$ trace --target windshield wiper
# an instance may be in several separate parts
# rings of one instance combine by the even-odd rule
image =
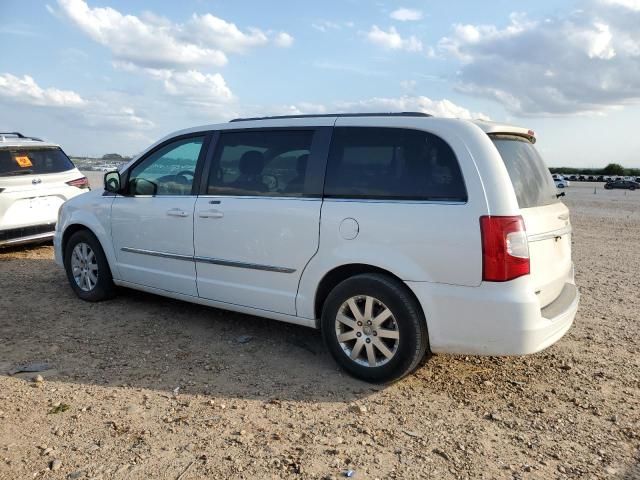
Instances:
[[[29,169],[25,170],[18,170],[7,172],[0,175],[3,176],[12,176],[28,174],[32,174],[33,172],[33,170]]]

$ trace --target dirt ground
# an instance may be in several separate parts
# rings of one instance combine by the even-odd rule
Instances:
[[[351,470],[356,479],[577,478],[640,479],[640,192],[605,192],[600,185],[575,184],[566,191],[574,228],[574,257],[582,301],[575,325],[558,344],[539,354],[521,358],[435,356],[410,377],[390,386],[372,386],[353,379],[338,370],[314,330],[123,290],[115,300],[98,304],[87,304],[74,297],[62,270],[54,264],[51,245],[0,251],[0,479],[75,479],[318,478],[343,478]],[[34,382],[35,373],[7,374],[17,365],[46,362],[51,369],[39,373],[44,381]]]

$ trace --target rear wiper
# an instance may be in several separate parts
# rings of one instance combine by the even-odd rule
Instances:
[[[561,193],[556,194],[556,198],[560,198],[565,196],[566,195],[565,192],[561,192]]]
[[[29,169],[25,170],[17,170],[8,172],[3,174],[3,176],[11,176],[27,174],[32,174],[33,172],[33,170]]]

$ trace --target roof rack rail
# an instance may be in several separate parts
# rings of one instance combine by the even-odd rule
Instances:
[[[19,132],[0,132],[0,136],[2,137],[10,135],[21,139],[25,139],[42,142],[43,140],[40,138],[36,137],[26,136]]]
[[[375,116],[394,117],[431,117],[432,115],[421,112],[383,112],[379,113],[345,113],[323,114],[300,114],[292,115],[272,116],[237,118],[230,120],[230,123],[244,121],[265,120],[284,119],[307,118],[347,117],[371,117]]]

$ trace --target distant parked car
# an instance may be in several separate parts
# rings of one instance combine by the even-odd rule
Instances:
[[[553,174],[552,177],[557,188],[563,188],[571,186],[569,182],[564,175],[558,174]]]
[[[569,178],[570,181],[577,181],[578,179],[579,178],[575,175],[571,175]]]
[[[603,175],[599,175],[598,177],[597,175],[596,181],[601,182],[605,181],[605,179]]]
[[[625,180],[618,180],[616,181],[611,181],[606,183],[604,187],[606,189],[623,189],[634,190],[640,188],[640,182],[631,181]]]
[[[17,132],[7,133],[0,133],[0,246],[13,245],[36,242],[53,238],[59,209],[65,201],[90,189],[88,180],[75,166],[58,145],[48,143],[34,137],[28,137]]]

